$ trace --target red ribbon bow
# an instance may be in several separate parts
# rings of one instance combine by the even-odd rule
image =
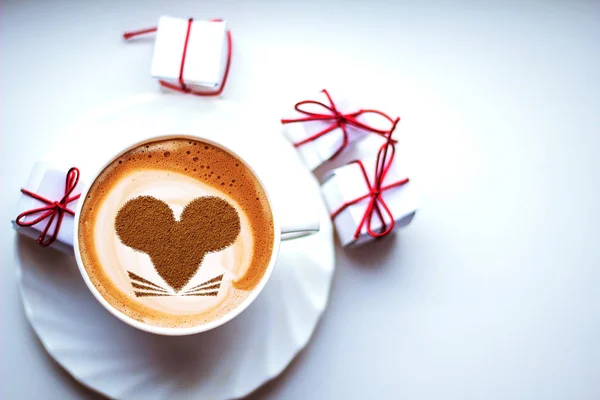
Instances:
[[[165,81],[159,80],[160,85],[169,89],[185,93],[188,93],[200,96],[218,96],[223,92],[228,76],[231,62],[232,50],[232,42],[231,33],[228,29],[226,33],[227,37],[228,49],[226,65],[222,83],[220,87],[215,92],[202,92],[194,91],[185,84],[183,77],[189,39],[193,18],[189,18],[184,45],[178,80],[179,86],[170,83]],[[158,28],[155,27],[145,29],[136,31],[126,32],[123,34],[123,38],[127,40],[140,35],[156,32]],[[223,19],[212,19],[211,22],[219,22]]]
[[[363,130],[386,137],[390,130],[383,130],[372,127],[357,120],[358,116],[369,114],[376,114],[381,116],[388,120],[391,124],[394,124],[394,120],[386,114],[378,110],[366,109],[362,109],[358,111],[346,114],[341,113],[336,107],[327,90],[321,90],[326,96],[330,104],[329,105],[313,100],[306,100],[296,103],[295,110],[307,116],[302,118],[292,119],[281,119],[282,124],[292,123],[314,121],[326,121],[331,120],[332,124],[328,127],[299,142],[293,144],[296,148],[321,137],[338,128],[342,129],[343,135],[343,141],[340,146],[328,160],[331,160],[338,156],[341,151],[348,145],[348,138],[347,125],[352,125]],[[318,106],[329,113],[317,113],[300,108],[306,104]]]
[[[47,204],[47,206],[37,208],[26,211],[20,214],[16,219],[16,224],[23,227],[30,227],[49,217],[49,219],[45,227],[36,241],[44,248],[52,244],[56,239],[65,214],[75,215],[74,211],[68,208],[67,204],[79,198],[80,194],[70,197],[78,183],[80,172],[76,167],[71,167],[67,173],[65,184],[65,191],[64,195],[60,201],[52,201],[37,194],[25,189],[21,189],[22,193]],[[38,213],[42,213],[38,217],[31,221],[23,222],[21,220],[26,217]],[[49,239],[46,238],[55,218],[57,219],[53,232]]]
[[[401,186],[409,182],[408,178],[382,186],[388,172],[391,167],[395,154],[395,142],[391,137],[400,118],[398,118],[393,122],[393,126],[389,133],[387,142],[379,149],[377,156],[375,174],[372,185],[362,161],[358,160],[351,162],[358,164],[364,177],[368,187],[369,193],[345,203],[332,213],[331,217],[334,219],[343,211],[348,207],[369,197],[369,202],[362,218],[354,234],[354,240],[357,240],[365,224],[367,225],[367,233],[373,237],[381,237],[386,235],[394,229],[395,223],[394,217],[383,197],[383,192],[392,188]],[[382,227],[381,232],[374,232],[371,228],[373,213],[376,213],[381,223]],[[389,219],[389,224],[385,219],[381,207]]]

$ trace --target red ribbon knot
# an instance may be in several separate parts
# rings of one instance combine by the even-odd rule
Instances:
[[[352,162],[358,165],[366,182],[369,192],[362,196],[342,204],[331,216],[333,220],[343,211],[347,208],[365,199],[369,198],[369,202],[361,220],[354,234],[354,240],[358,239],[365,223],[367,227],[367,233],[374,238],[385,236],[393,230],[395,225],[395,219],[391,211],[383,198],[383,193],[390,189],[401,186],[409,182],[408,178],[403,179],[383,186],[386,176],[392,165],[395,154],[395,142],[392,138],[392,134],[401,118],[397,118],[393,123],[393,127],[389,132],[386,143],[382,145],[377,154],[374,178],[372,184],[362,161],[358,160]],[[373,231],[372,226],[373,213],[377,215],[381,224],[381,230],[378,232]]]
[[[69,203],[79,198],[80,194],[71,197],[71,195],[78,183],[80,173],[78,168],[73,167],[68,170],[66,175],[64,196],[58,201],[50,200],[38,194],[32,192],[26,189],[21,189],[22,193],[47,204],[47,206],[37,208],[26,211],[20,214],[16,219],[16,224],[22,227],[30,227],[48,218],[48,222],[38,238],[37,241],[42,247],[46,247],[52,244],[57,238],[65,213],[75,216],[75,212],[67,207]],[[35,214],[40,214],[37,218],[26,222],[21,221],[26,217]],[[56,217],[57,219],[53,232],[47,239],[48,232],[52,226]]]
[[[331,125],[301,141],[297,142],[293,144],[296,148],[313,141],[321,137],[338,128],[342,129],[343,135],[343,140],[340,146],[328,160],[332,160],[340,154],[349,143],[347,125],[351,125],[364,130],[387,138],[388,134],[392,130],[384,130],[373,127],[359,121],[357,117],[372,114],[382,116],[394,126],[394,120],[389,116],[381,111],[370,109],[362,109],[351,113],[343,114],[337,108],[327,90],[323,89],[322,91],[329,101],[329,105],[315,100],[307,100],[301,101],[295,104],[294,109],[300,113],[306,115],[306,117],[291,119],[281,119],[282,124],[315,121],[334,121]],[[329,112],[327,113],[316,112],[301,108],[305,105],[313,105]],[[393,139],[392,143],[397,143]]]
[[[162,80],[159,80],[160,85],[169,89],[180,92],[201,96],[218,96],[223,92],[228,76],[231,62],[232,50],[232,42],[231,33],[228,29],[226,32],[227,44],[228,45],[226,66],[221,86],[216,91],[210,92],[201,92],[195,91],[188,87],[184,82],[184,71],[189,39],[193,21],[193,18],[189,18],[186,33],[179,74],[178,78],[179,86],[170,83]],[[123,37],[125,40],[129,40],[137,36],[155,32],[159,29],[155,27],[123,33]],[[221,22],[223,19],[211,19],[210,22]]]

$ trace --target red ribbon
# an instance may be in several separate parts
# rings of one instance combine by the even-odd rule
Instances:
[[[369,190],[367,194],[345,203],[332,213],[331,217],[334,219],[343,211],[348,207],[369,197],[369,202],[362,218],[354,234],[354,240],[357,240],[365,224],[367,225],[367,233],[373,237],[381,237],[386,235],[394,229],[395,223],[394,217],[383,197],[383,192],[392,188],[401,186],[409,182],[407,178],[385,185],[383,183],[388,172],[391,167],[395,154],[395,141],[391,138],[394,130],[400,118],[396,118],[387,138],[387,142],[379,149],[377,156],[375,174],[372,185],[363,163],[359,159],[350,163],[357,163],[360,168]],[[371,227],[373,214],[376,213],[381,223],[382,227],[381,232],[374,232]],[[386,222],[382,207],[390,222]]]
[[[301,141],[293,144],[297,147],[313,141],[321,137],[338,128],[342,129],[343,135],[343,141],[340,146],[328,160],[331,160],[338,156],[341,151],[348,145],[348,138],[347,125],[351,125],[364,130],[381,136],[386,137],[390,130],[383,130],[372,127],[357,120],[358,116],[369,114],[376,114],[383,117],[394,124],[394,120],[386,114],[378,110],[366,109],[362,109],[352,113],[344,114],[337,109],[327,90],[321,90],[326,96],[329,102],[329,105],[313,100],[306,100],[296,103],[295,110],[307,116],[302,118],[292,119],[281,119],[282,124],[313,121],[333,121],[330,126]],[[302,106],[307,105],[315,105],[323,109],[326,113],[318,113],[302,109]]]
[[[165,81],[159,80],[161,86],[177,91],[202,96],[218,96],[223,92],[228,76],[231,62],[232,50],[232,41],[231,34],[229,30],[226,32],[228,45],[226,66],[221,86],[216,91],[210,92],[202,92],[194,91],[185,84],[183,77],[189,39],[193,18],[189,18],[184,45],[178,80],[179,86],[170,83]],[[123,34],[123,38],[127,40],[140,35],[156,32],[158,28],[156,27],[136,31],[126,32]],[[212,19],[211,22],[219,22],[223,19]]]
[[[16,219],[16,224],[23,227],[30,227],[49,217],[47,224],[36,241],[44,248],[52,244],[56,239],[65,214],[75,215],[74,211],[66,207],[69,203],[79,198],[80,194],[71,197],[71,194],[78,184],[80,172],[76,167],[71,167],[67,173],[65,183],[65,190],[64,195],[60,201],[52,201],[37,194],[25,189],[21,189],[22,193],[47,204],[47,206],[37,208],[26,211],[20,214]],[[22,222],[22,218],[32,215],[42,213],[32,221]],[[52,225],[56,217],[57,219],[52,235],[47,239],[48,232]]]

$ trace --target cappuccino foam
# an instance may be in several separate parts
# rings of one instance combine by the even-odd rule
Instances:
[[[201,141],[176,138],[147,143],[125,153],[103,170],[91,186],[82,206],[77,238],[82,262],[90,279],[103,298],[117,310],[139,321],[162,327],[185,327],[196,326],[220,318],[241,304],[253,291],[264,275],[271,259],[274,239],[273,218],[265,192],[253,173],[237,158],[223,149]]]

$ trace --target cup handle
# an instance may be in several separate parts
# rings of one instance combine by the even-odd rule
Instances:
[[[309,221],[300,223],[296,223],[288,225],[281,225],[281,240],[284,241],[303,237],[311,235],[319,232],[320,228],[320,224],[318,220],[313,221]]]

